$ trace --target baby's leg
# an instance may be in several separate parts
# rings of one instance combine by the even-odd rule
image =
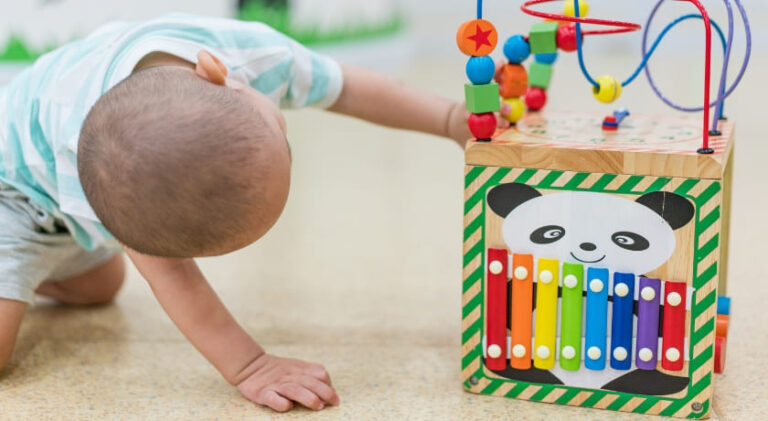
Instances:
[[[9,361],[14,348],[19,329],[26,307],[24,302],[0,298],[0,372],[6,366]]]
[[[37,288],[36,293],[53,298],[65,304],[82,305],[91,305],[104,304],[112,301],[122,285],[125,277],[125,264],[122,254],[116,254],[102,264],[83,273],[61,280],[44,282]]]

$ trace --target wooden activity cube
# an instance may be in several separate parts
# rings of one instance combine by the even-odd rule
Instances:
[[[725,355],[725,334],[716,315],[718,295],[725,295],[729,212],[732,171],[733,124],[721,121],[722,135],[711,138],[712,155],[698,155],[701,122],[697,116],[633,115],[626,118],[616,132],[601,130],[602,115],[550,112],[526,116],[517,126],[496,134],[491,142],[470,142],[466,148],[463,268],[462,383],[470,392],[535,401],[630,412],[693,418],[708,418],[712,404],[715,366],[722,371]]]

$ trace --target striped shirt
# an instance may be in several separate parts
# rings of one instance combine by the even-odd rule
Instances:
[[[230,70],[229,76],[247,83],[282,107],[329,106],[337,99],[342,87],[342,75],[339,65],[332,59],[310,51],[291,39],[260,23],[174,14],[143,22],[122,22],[105,25],[86,38],[67,45],[43,56],[6,86],[0,88],[0,181],[19,190],[44,209],[63,221],[78,243],[88,251],[98,247],[119,248],[119,244],[99,221],[86,199],[77,173],[77,145],[82,125],[91,107],[108,90],[130,75],[136,64],[146,55],[154,51],[166,52],[194,63],[200,49],[206,49],[218,57]]]

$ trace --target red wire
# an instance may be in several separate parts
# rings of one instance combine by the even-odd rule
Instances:
[[[592,24],[616,27],[613,29],[606,29],[587,31],[581,32],[585,35],[612,34],[629,32],[641,29],[641,25],[628,22],[600,19],[579,17],[579,18],[554,13],[542,12],[530,9],[530,6],[557,0],[528,0],[523,3],[521,7],[522,12],[532,16],[561,21],[577,22],[585,24]],[[702,149],[709,149],[709,112],[710,95],[709,88],[710,84],[711,50],[711,29],[709,16],[706,10],[699,0],[677,0],[690,2],[696,6],[700,12],[705,26],[706,36],[704,80],[704,106],[703,129],[703,138]]]
[[[703,133],[702,150],[707,150],[709,147],[709,127],[710,81],[711,53],[711,29],[709,16],[705,8],[699,0],[681,0],[684,1],[688,1],[695,5],[701,14],[705,27],[705,57],[704,80],[704,97],[703,120]]]
[[[577,18],[559,14],[538,11],[530,9],[529,7],[538,4],[554,1],[557,0],[528,0],[521,5],[521,10],[528,15],[554,20],[576,22],[587,24],[592,24],[616,27],[613,29],[606,29],[587,31],[583,31],[582,34],[587,35],[595,35],[625,33],[635,31],[641,29],[641,25],[629,22],[618,21],[581,17]],[[568,2],[573,0],[564,0]]]

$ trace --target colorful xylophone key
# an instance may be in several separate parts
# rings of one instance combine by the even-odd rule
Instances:
[[[563,277],[561,311],[560,358],[560,367],[566,370],[576,371],[580,368],[581,355],[582,333],[583,281],[584,270],[583,265],[565,262],[563,266]]]
[[[550,369],[554,368],[556,348],[557,307],[559,276],[559,263],[557,259],[539,258],[538,263],[538,273],[536,295],[536,317],[534,341],[534,367],[541,369]]]
[[[684,361],[684,343],[686,312],[687,284],[683,282],[665,282],[662,336],[662,368],[675,371],[683,369]]]
[[[533,256],[529,254],[513,254],[513,268],[512,273],[513,277],[510,283],[510,321],[511,351],[510,364],[511,368],[527,370],[531,368],[531,354],[530,350],[532,333],[533,278],[534,274],[533,261]]]
[[[657,367],[658,356],[659,320],[659,306],[661,291],[661,280],[641,277],[639,281],[638,313],[637,322],[636,365],[639,369],[650,370],[655,370]]]
[[[487,249],[487,269],[486,273],[487,287],[486,340],[486,366],[493,370],[501,370],[506,367],[507,345],[506,325],[507,315],[507,274],[508,258],[506,249]]]
[[[636,279],[633,274],[614,272],[613,304],[611,332],[611,351],[610,366],[615,369],[620,370],[629,370],[631,367],[631,362],[633,331],[634,284]]]
[[[606,341],[607,331],[607,311],[609,276],[609,269],[595,268],[590,267],[587,271],[587,292],[585,346],[585,356],[584,363],[586,368],[593,370],[603,370],[605,367]]]

